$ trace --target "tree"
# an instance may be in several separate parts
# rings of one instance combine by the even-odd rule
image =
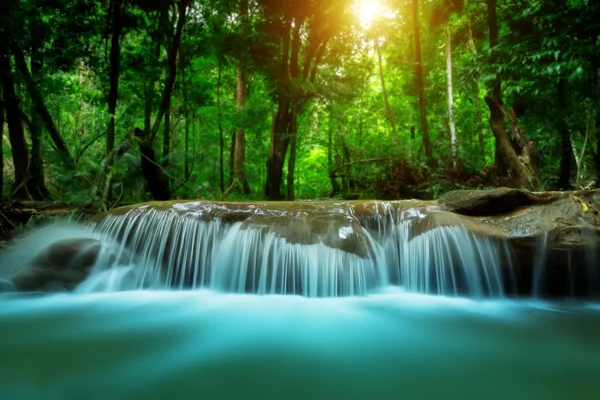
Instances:
[[[514,111],[506,109],[503,102],[500,76],[496,74],[485,100],[490,112],[490,125],[496,141],[496,166],[500,173],[508,173],[516,186],[537,191],[540,185],[537,167],[537,156],[534,142],[527,142],[519,125]],[[498,23],[496,9],[496,0],[486,0],[488,15],[489,38],[491,53],[490,64],[494,64],[497,60],[495,51],[499,41],[498,36]],[[509,120],[514,140],[510,138],[505,126],[505,117]]]

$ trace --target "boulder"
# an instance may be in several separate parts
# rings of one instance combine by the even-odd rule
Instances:
[[[488,190],[461,190],[448,192],[439,198],[438,202],[445,210],[459,214],[473,216],[492,216],[504,214],[511,212],[519,208],[539,204],[546,204],[553,201],[561,195],[557,192],[535,193],[535,194],[522,189],[506,188],[496,188]]]
[[[21,291],[60,291],[71,290],[85,279],[94,265],[102,248],[102,244],[98,239],[84,238],[70,238],[54,242],[40,252],[30,261],[19,269],[10,277],[10,281],[15,288]]]

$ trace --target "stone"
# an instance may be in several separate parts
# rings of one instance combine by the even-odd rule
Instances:
[[[536,194],[521,189],[505,188],[496,188],[488,190],[464,190],[452,191],[445,194],[438,199],[438,203],[445,210],[459,214],[473,216],[492,216],[506,214],[519,208],[539,204],[546,204],[553,201],[560,196],[559,192],[538,193]]]

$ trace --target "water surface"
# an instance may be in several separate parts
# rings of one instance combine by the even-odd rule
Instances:
[[[600,306],[592,304],[556,304],[507,300],[479,301],[402,293],[399,289],[390,290],[363,297],[312,299],[295,296],[225,294],[206,291],[143,291],[20,297],[8,294],[0,298],[0,399],[365,399],[600,399]]]

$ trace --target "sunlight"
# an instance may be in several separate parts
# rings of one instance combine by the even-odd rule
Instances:
[[[364,29],[368,29],[371,25],[375,19],[382,15],[382,7],[378,0],[357,0],[355,5],[355,9],[361,26]]]

